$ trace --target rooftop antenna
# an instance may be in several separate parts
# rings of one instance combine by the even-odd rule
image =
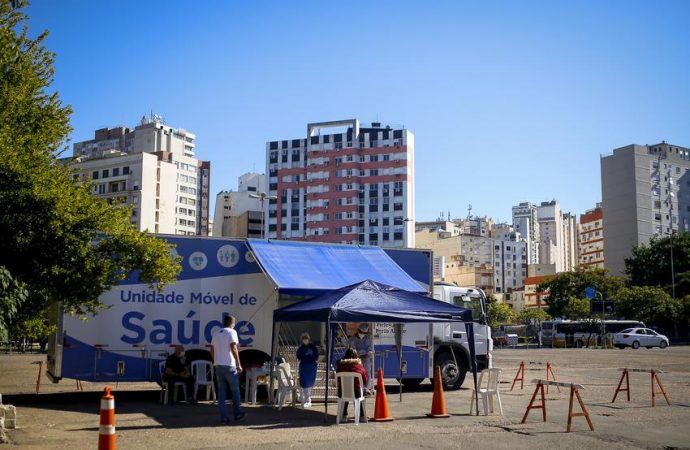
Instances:
[[[468,214],[467,218],[470,219],[472,218],[472,213],[471,215],[472,208],[472,204],[468,204]]]

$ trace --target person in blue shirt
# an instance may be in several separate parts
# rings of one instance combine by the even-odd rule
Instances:
[[[301,336],[301,344],[296,353],[296,356],[299,361],[299,375],[300,385],[302,389],[302,403],[304,408],[311,408],[311,392],[316,380],[317,364],[319,353],[317,347],[311,342],[309,334],[305,332]]]
[[[349,347],[357,350],[362,364],[365,368],[367,373],[368,379],[366,386],[367,389],[371,389],[373,376],[373,366],[374,348],[370,328],[368,323],[359,323],[355,334],[348,339]]]

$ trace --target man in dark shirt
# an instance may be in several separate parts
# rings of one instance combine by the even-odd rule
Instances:
[[[188,364],[185,364],[184,357],[182,353],[185,348],[181,345],[176,345],[174,353],[167,358],[165,365],[165,371],[162,377],[163,381],[168,382],[169,388],[172,389],[175,382],[182,382],[186,384],[188,403],[196,403],[196,400],[193,396],[193,391],[195,380],[193,376],[191,376]]]

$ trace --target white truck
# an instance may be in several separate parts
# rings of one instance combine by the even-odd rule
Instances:
[[[428,293],[431,282],[431,252],[412,249],[385,250],[378,247],[245,239],[167,236],[163,238],[176,245],[175,253],[182,257],[183,269],[177,281],[159,292],[137,279],[136,274],[102,295],[101,300],[106,307],[98,315],[82,318],[60,313],[56,319],[57,331],[48,344],[48,376],[55,382],[67,378],[89,381],[157,381],[160,377],[158,365],[170,353],[170,345],[183,344],[188,359],[209,359],[208,349],[213,331],[220,326],[224,313],[236,316],[241,358],[245,366],[260,365],[269,360],[274,310],[321,293],[369,279],[408,290]],[[408,325],[403,335],[403,381],[413,385],[432,375],[434,364],[441,364],[447,388],[459,388],[470,365],[465,329],[463,324]],[[434,285],[432,294],[437,299],[473,309],[476,351],[480,370],[490,364],[492,347],[489,328],[486,324],[486,299],[481,291],[449,285]],[[384,373],[398,374],[399,360],[385,324],[377,324],[375,331],[375,363],[384,367]],[[323,342],[319,327],[312,326],[314,340]]]

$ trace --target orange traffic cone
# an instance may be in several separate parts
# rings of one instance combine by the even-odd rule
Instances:
[[[115,420],[115,416],[114,397],[112,396],[110,387],[105,387],[104,394],[101,399],[99,436],[98,449],[101,450],[116,450]]]
[[[426,415],[429,417],[436,418],[446,418],[450,417],[446,412],[446,408],[444,396],[443,391],[441,373],[440,366],[436,366],[435,370],[434,383],[434,389],[432,403],[431,413]]]
[[[378,368],[377,383],[376,391],[375,414],[373,421],[390,421],[394,420],[389,413],[388,405],[385,388],[383,380],[383,373],[382,368]]]

